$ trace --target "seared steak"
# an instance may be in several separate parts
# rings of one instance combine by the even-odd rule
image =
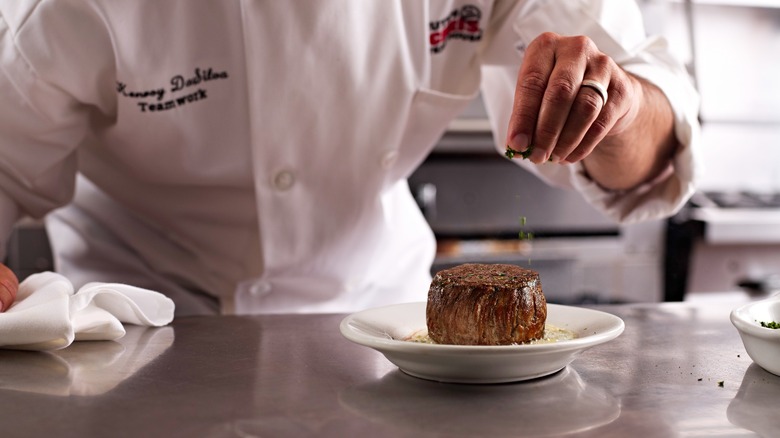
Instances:
[[[426,313],[429,336],[435,343],[466,345],[504,345],[521,343],[542,338],[547,314],[547,307],[538,272],[508,264],[466,264],[440,271],[434,277],[429,290]]]

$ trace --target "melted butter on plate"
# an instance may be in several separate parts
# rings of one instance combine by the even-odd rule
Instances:
[[[545,324],[545,333],[542,338],[530,341],[520,344],[511,344],[514,345],[525,345],[546,344],[575,339],[575,335],[572,331],[549,324]],[[421,329],[400,340],[419,343],[432,344],[436,343],[428,336],[427,329]]]

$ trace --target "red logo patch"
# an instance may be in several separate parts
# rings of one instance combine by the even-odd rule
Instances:
[[[475,42],[481,40],[482,32],[479,22],[482,14],[479,8],[473,5],[466,5],[458,9],[453,10],[448,16],[441,20],[435,21],[429,23],[430,31],[430,35],[429,39],[432,53],[438,53],[443,51],[449,39],[458,39]]]

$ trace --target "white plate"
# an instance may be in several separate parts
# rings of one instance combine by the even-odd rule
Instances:
[[[410,375],[435,381],[469,383],[500,383],[527,380],[555,373],[570,364],[578,354],[589,348],[612,340],[623,332],[625,324],[619,317],[604,312],[585,308],[548,304],[547,323],[574,332],[576,339],[546,344],[494,346],[466,346],[417,343],[403,340],[413,333],[426,330],[425,302],[394,305],[366,310],[347,316],[340,324],[341,333],[349,340],[381,352],[391,362]]]

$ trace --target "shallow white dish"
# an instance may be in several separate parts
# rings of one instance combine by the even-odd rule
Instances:
[[[730,320],[739,332],[744,346],[751,359],[762,368],[769,372],[780,376],[780,329],[774,329],[762,327],[759,322],[780,322],[780,294],[769,298],[749,303],[733,310],[730,315]]]
[[[527,380],[552,374],[562,369],[572,362],[578,354],[589,348],[609,341],[620,335],[625,327],[624,321],[615,315],[591,309],[548,304],[547,323],[574,332],[576,339],[544,344],[496,346],[467,346],[418,343],[402,340],[415,333],[426,330],[425,302],[394,305],[370,309],[347,316],[340,324],[341,333],[351,341],[377,350],[404,372],[413,376],[436,381],[466,383],[500,383]]]

